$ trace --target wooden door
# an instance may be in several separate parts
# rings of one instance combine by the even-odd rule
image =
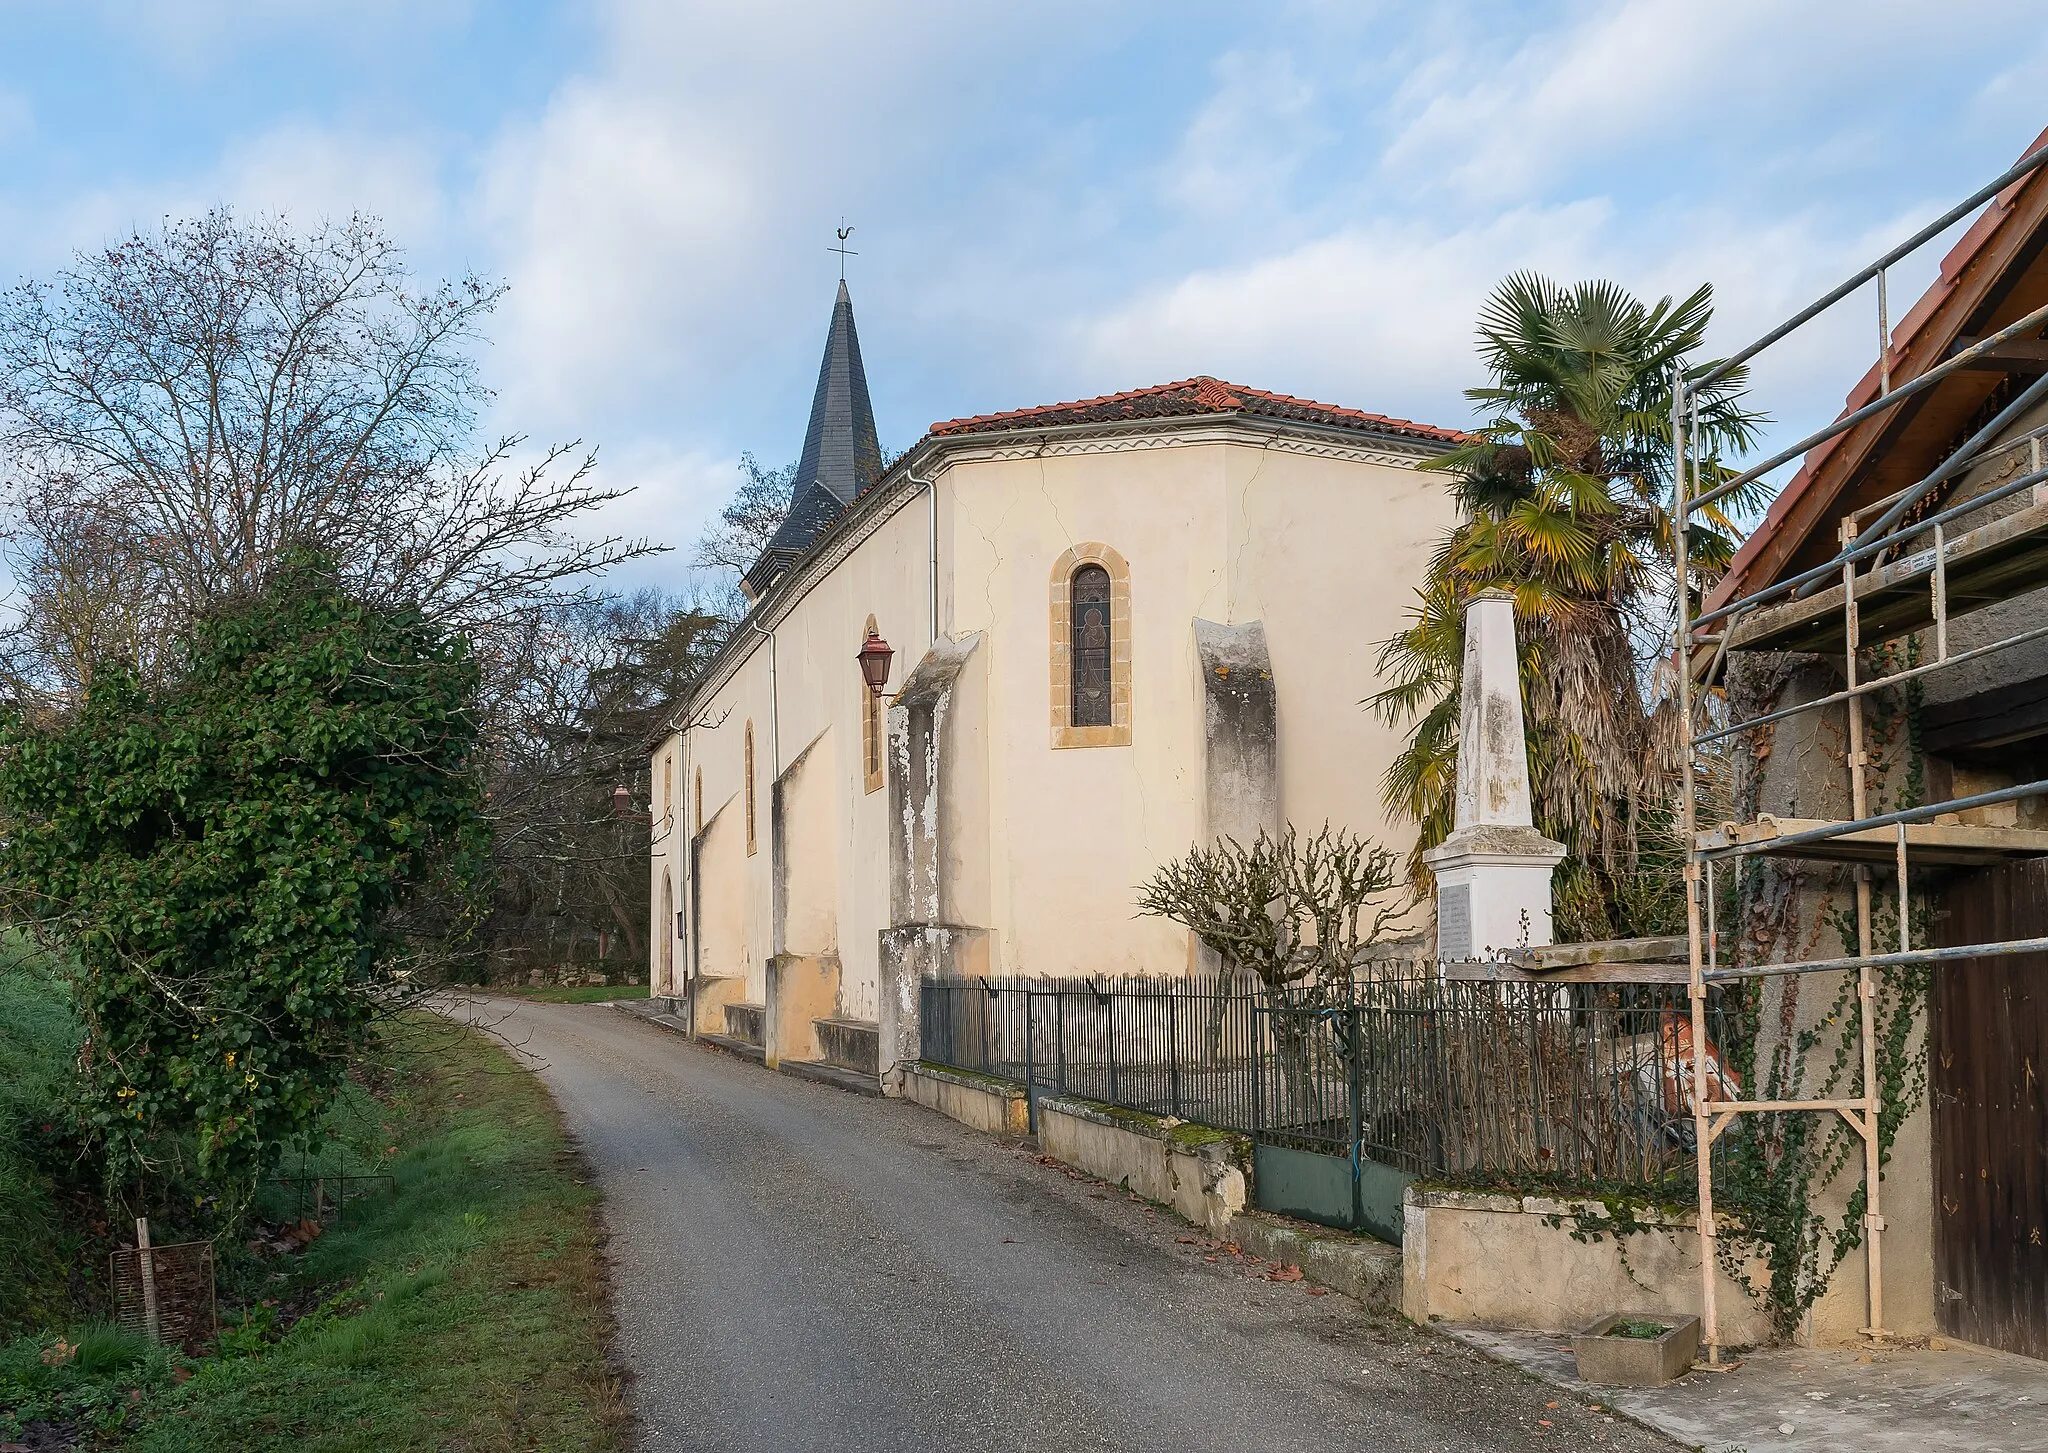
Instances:
[[[1936,967],[1929,1071],[1935,1162],[1938,1320],[1944,1331],[1964,1340],[2048,1359],[2048,1126],[2048,1099],[2041,1080],[2048,1075],[2048,954],[1961,961]],[[1947,916],[1938,924],[1937,941],[1946,946],[2048,935],[2048,859],[1957,876],[1946,891]]]

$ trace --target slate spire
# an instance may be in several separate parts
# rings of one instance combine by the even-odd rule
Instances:
[[[757,599],[783,570],[806,550],[856,496],[877,482],[882,472],[882,459],[848,290],[843,279],[839,283],[806,434],[793,485],[791,509],[760,558],[743,579],[748,592]]]

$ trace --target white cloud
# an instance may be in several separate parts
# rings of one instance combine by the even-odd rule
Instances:
[[[1142,295],[1104,317],[1080,324],[1078,343],[1087,367],[1145,383],[1206,371],[1247,385],[1319,397],[1325,401],[1382,412],[1442,411],[1473,378],[1472,325],[1481,299],[1505,271],[1519,265],[1571,275],[1595,246],[1608,209],[1596,202],[1556,208],[1519,209],[1478,227],[1447,233],[1421,223],[1388,222],[1353,228],[1245,266],[1196,273]],[[1430,418],[1429,422],[1457,424],[1460,418]]]
[[[1936,25],[1910,0],[1697,3],[1693,0],[1446,0],[1441,6],[1194,7],[1167,37],[1150,10],[1079,5],[995,10],[924,0],[887,4],[614,0],[588,16],[597,44],[541,101],[476,111],[447,134],[372,110],[344,83],[224,141],[202,166],[42,199],[0,193],[0,244],[20,267],[219,200],[308,220],[361,208],[383,214],[424,270],[501,273],[514,285],[485,364],[505,427],[603,441],[605,478],[639,485],[606,526],[685,545],[729,494],[740,447],[776,463],[796,452],[830,293],[829,227],[844,210],[859,227],[853,286],[887,443],[933,418],[1206,373],[1447,424],[1463,421],[1478,303],[1513,268],[1612,278],[1645,297],[1717,283],[1723,346],[1774,321],[1941,204],[1902,202],[1902,185],[1937,198],[1980,138],[1999,161],[2025,140],[2041,53],[2020,0],[1969,0],[1971,23]],[[370,0],[344,13],[301,0],[155,0],[136,9],[141,44],[225,73],[280,35],[350,56],[459,26],[464,0]],[[1762,402],[1787,421],[1830,412],[1868,356],[1868,312],[1849,312],[1759,373]],[[2009,40],[1990,74],[1974,46],[1990,24]],[[1926,96],[1958,74],[1955,108],[1929,112]]]
[[[1405,99],[1419,109],[1386,150],[1385,163],[1400,174],[1430,176],[1485,195],[1537,195],[1565,164],[1584,159],[1585,152],[1640,138],[1644,128],[1660,131],[1678,122],[1682,79],[1700,65],[1711,73],[1718,37],[1755,28],[1756,10],[1768,0],[1727,0],[1721,5],[1701,6],[1678,0],[1640,0],[1604,8],[1575,25],[1537,30],[1505,58],[1468,69],[1464,86],[1411,90]],[[1499,37],[1482,34],[1471,46],[1476,52]]]
[[[658,98],[578,82],[556,96],[538,125],[518,128],[500,139],[487,166],[481,215],[508,245],[504,261],[515,285],[498,334],[508,403],[564,419],[651,378],[669,379],[690,361],[699,365],[694,383],[715,360],[705,345],[740,322],[732,281],[748,274],[768,176],[679,117]]]
[[[514,286],[500,335],[507,400],[544,418],[643,419],[658,411],[682,426],[707,397],[730,396],[752,368],[811,351],[830,302],[829,226],[851,212],[861,249],[892,223],[899,232],[959,224],[945,209],[985,181],[958,164],[972,134],[1018,126],[998,78],[1016,42],[1059,27],[1058,9],[992,15],[928,0],[874,8],[803,4],[672,5],[633,0],[613,7],[601,63],[559,86],[540,117],[508,127],[485,159],[477,212]],[[929,233],[935,271],[955,258]]]
[[[739,479],[739,459],[679,445],[672,437],[643,436],[603,446],[594,480],[598,488],[631,492],[585,520],[581,533],[594,536],[611,535],[673,547],[675,553],[658,559],[650,568],[659,575],[677,574],[688,564],[691,550],[704,525],[730,500]]]
[[[269,131],[228,149],[208,183],[219,201],[232,204],[239,212],[282,214],[303,228],[361,212],[381,217],[393,235],[416,251],[432,251],[441,242],[449,222],[440,164],[430,137],[394,136],[292,123]]]
[[[1273,217],[1280,211],[1287,184],[1299,166],[1307,131],[1318,129],[1310,110],[1316,98],[1315,88],[1297,72],[1291,56],[1283,51],[1254,54],[1233,51],[1216,61],[1217,88],[1184,129],[1177,152],[1166,168],[1165,191],[1170,200],[1192,212],[1242,221],[1249,216]]]
[[[1199,271],[1146,291],[1098,318],[1075,321],[1068,351],[1086,376],[1120,388],[1204,371],[1245,384],[1450,426],[1470,421],[1461,390],[1482,380],[1471,341],[1482,300],[1508,272],[1525,268],[1563,280],[1608,277],[1646,300],[1688,294],[1703,281],[1716,284],[1715,350],[1738,347],[1811,300],[1934,211],[1930,205],[1839,236],[1811,212],[1760,224],[1738,214],[1662,212],[1663,224],[1632,236],[1618,228],[1612,203],[1589,200],[1552,206],[1516,208],[1463,228],[1423,219],[1353,227],[1242,266]],[[1790,439],[1831,417],[1874,351],[1875,321],[1870,288],[1761,358],[1754,373],[1753,396],[1778,422],[1773,434]],[[1940,247],[1893,283],[1895,320],[1931,277]]]
[[[2026,36],[2036,12],[2021,0],[1970,0],[1968,23],[1953,15],[1934,26],[1926,6],[1913,0],[1819,0],[1792,6],[1776,0],[1604,0],[1566,23],[1525,28],[1473,26],[1452,48],[1464,63],[1454,71],[1433,64],[1402,98],[1410,118],[1384,153],[1390,171],[1410,179],[1447,182],[1470,197],[1539,196],[1562,179],[1607,173],[1604,184],[1677,193],[1728,173],[1741,185],[1848,132],[1864,151],[1874,144],[1872,107],[1896,103],[1899,87],[1934,85],[1928,72],[1952,57],[1981,65],[1981,38],[1988,30]]]

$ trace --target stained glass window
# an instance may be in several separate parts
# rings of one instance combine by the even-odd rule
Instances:
[[[1071,583],[1071,725],[1078,727],[1111,725],[1112,719],[1111,618],[1111,585],[1109,573],[1100,566],[1087,564],[1074,573]]]

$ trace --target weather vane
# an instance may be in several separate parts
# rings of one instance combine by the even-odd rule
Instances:
[[[840,281],[844,281],[845,258],[850,255],[859,255],[857,251],[849,249],[844,245],[855,229],[845,224],[842,216],[841,224],[836,230],[838,245],[827,250],[840,254]]]

